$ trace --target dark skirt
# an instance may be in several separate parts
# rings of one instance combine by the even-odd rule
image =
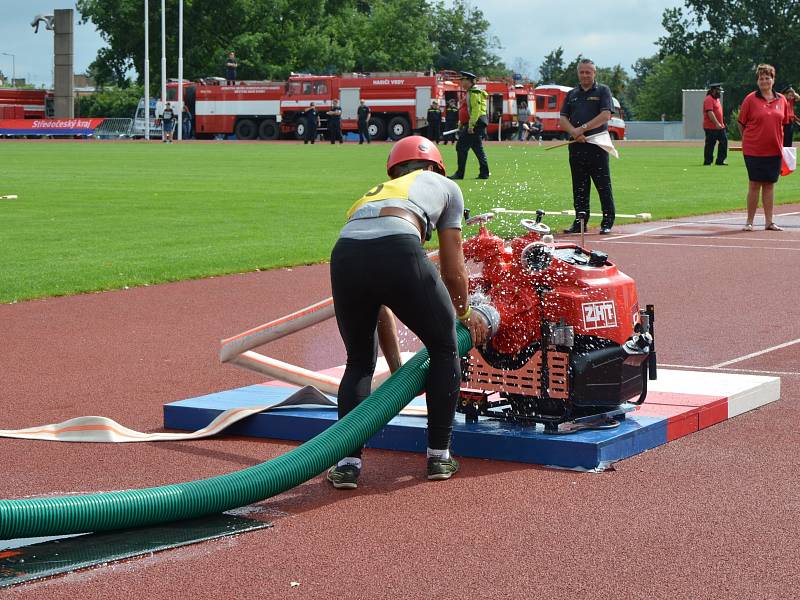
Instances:
[[[749,180],[755,182],[774,183],[779,179],[781,168],[781,156],[749,156],[745,155],[744,158],[748,174]]]

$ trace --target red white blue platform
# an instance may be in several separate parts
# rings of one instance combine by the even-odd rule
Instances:
[[[658,380],[648,382],[649,391],[645,403],[629,414],[619,427],[609,430],[588,430],[566,435],[549,435],[530,426],[481,417],[478,423],[465,423],[464,415],[456,415],[452,446],[456,456],[503,460],[574,469],[602,470],[613,463],[706,428],[779,399],[780,395],[780,379],[773,377],[659,369]],[[276,404],[297,391],[297,387],[277,382],[268,382],[175,402],[164,405],[164,425],[166,429],[196,430],[206,426],[223,411],[234,408]],[[304,441],[310,439],[336,421],[336,408],[316,406],[292,406],[254,415],[227,429],[232,434],[286,440]],[[398,415],[368,442],[367,447],[424,453],[426,446],[426,417]],[[410,405],[424,408],[424,398],[418,396]],[[343,368],[339,367],[324,372],[333,375],[341,375]]]

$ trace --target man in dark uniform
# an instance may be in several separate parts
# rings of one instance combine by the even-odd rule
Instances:
[[[452,131],[458,128],[458,120],[459,111],[458,104],[455,98],[451,98],[447,103],[445,114],[445,131]],[[451,140],[454,144],[456,140],[456,133],[451,133],[444,136],[444,144],[446,145]]]
[[[341,144],[343,143],[343,139],[341,125],[341,116],[342,112],[338,100],[333,99],[331,109],[327,111],[327,119],[328,117],[327,125],[331,144],[333,144],[337,141]]]
[[[719,144],[716,165],[726,166],[727,149],[728,143],[723,116],[721,100],[722,83],[713,83],[708,86],[707,94],[703,104],[703,126],[705,134],[704,157],[704,165],[711,165],[713,161],[714,148],[717,143]]]
[[[482,139],[488,125],[487,108],[487,91],[475,87],[476,75],[466,71],[462,71],[460,81],[462,89],[467,93],[459,110],[459,120],[460,128],[458,140],[456,144],[457,160],[457,171],[450,178],[456,180],[463,179],[469,150],[473,150],[479,162],[479,172],[478,179],[488,179],[490,175],[488,163],[483,146]]]
[[[236,80],[238,63],[235,57],[235,53],[231,51],[228,56],[225,66],[226,78],[226,85],[236,85]]]
[[[311,101],[309,108],[304,112],[305,126],[304,145],[309,143],[314,144],[317,136],[317,128],[319,124],[319,118],[315,107],[315,103]]]
[[[365,139],[368,145],[370,142],[370,137],[368,127],[371,112],[368,106],[366,106],[365,101],[361,98],[357,112],[359,139],[359,144],[363,144]]]
[[[434,99],[427,113],[428,131],[428,138],[438,144],[439,144],[441,136],[441,111],[438,106],[438,102]]]
[[[578,65],[578,73],[579,85],[568,92],[560,113],[560,125],[574,140],[569,146],[569,162],[571,171],[573,190],[573,199],[576,216],[572,226],[564,233],[579,233],[582,227],[577,213],[584,213],[584,229],[588,222],[590,213],[590,200],[591,181],[593,181],[600,197],[603,216],[600,231],[601,235],[610,233],[615,219],[615,211],[609,167],[609,154],[599,146],[587,141],[587,137],[607,130],[607,122],[611,117],[613,106],[610,88],[595,81],[596,68],[592,60],[582,59]]]

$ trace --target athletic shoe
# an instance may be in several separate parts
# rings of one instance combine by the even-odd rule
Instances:
[[[599,233],[600,235],[604,235],[612,233],[611,232],[611,227],[607,227],[605,226],[600,228]]]
[[[360,474],[360,469],[354,465],[332,466],[328,471],[326,477],[328,481],[332,483],[333,487],[337,489],[357,489],[357,481]]]
[[[783,231],[783,229],[779,226],[773,222],[765,226],[765,230],[770,231]]]
[[[449,176],[450,181],[451,180],[463,180],[464,176],[463,175],[453,174],[455,175]]]
[[[489,179],[490,177],[491,176],[487,173],[485,174],[480,174],[475,178],[478,179]]]
[[[459,464],[454,458],[446,459],[434,458],[432,457],[427,459],[427,480],[447,480],[459,470]]]

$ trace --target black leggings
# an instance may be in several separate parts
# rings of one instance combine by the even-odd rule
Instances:
[[[460,366],[455,331],[455,314],[449,294],[436,269],[426,256],[418,238],[412,235],[392,235],[370,240],[339,238],[332,252],[330,268],[334,303],[338,326],[347,352],[346,369],[339,388],[338,403],[340,419],[370,394],[370,386],[376,363],[378,346],[376,331],[379,309],[384,304],[423,342],[430,356],[430,367],[425,388],[428,413],[428,447],[436,449],[449,449],[453,421],[460,385]],[[350,456],[361,456],[359,450]]]

